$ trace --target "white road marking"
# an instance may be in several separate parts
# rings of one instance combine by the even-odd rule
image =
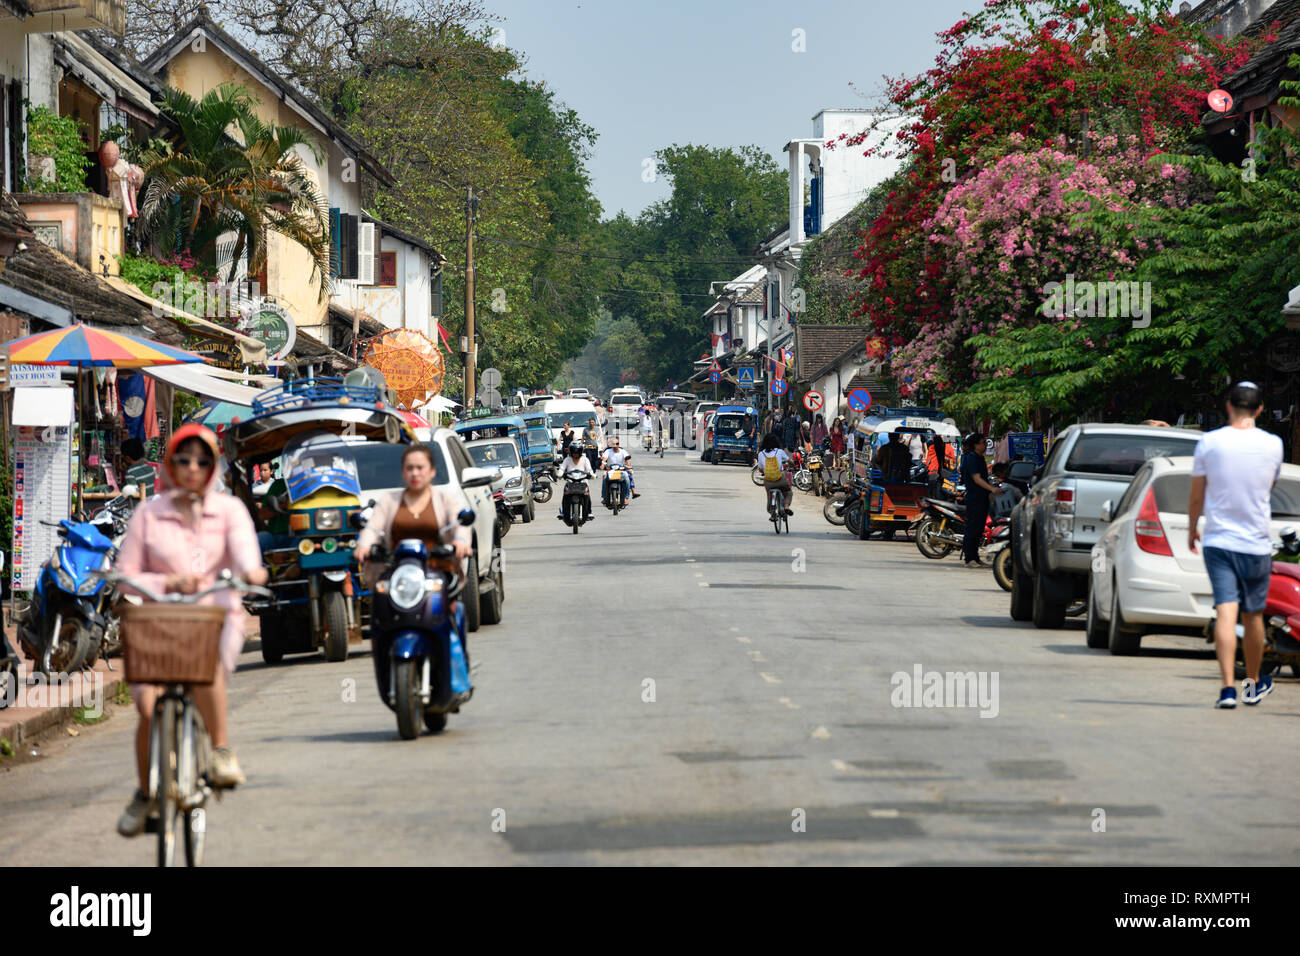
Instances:
[[[686,563],[695,563],[695,559],[689,557],[685,559]]]
[[[820,726],[811,732],[811,737],[818,739],[829,739],[831,735],[825,726]]]
[[[735,639],[739,642],[745,644],[749,644],[753,642],[749,637],[739,636]]]
[[[709,584],[705,582],[701,581],[696,583],[703,588],[708,588]]]
[[[761,651],[749,651],[748,656],[755,662],[767,662]]]
[[[733,632],[738,632],[741,628],[733,626],[729,628],[729,631]]]
[[[899,818],[900,812],[896,809],[890,809],[873,809],[869,810],[869,816],[879,818]]]
[[[800,709],[800,705],[792,702],[790,698],[786,697],[782,697],[777,700],[789,709]]]
[[[848,772],[851,768],[847,763],[839,759],[832,759],[830,762],[834,770],[841,772]]]
[[[701,572],[695,572],[694,576],[698,578],[703,577],[703,573]]]
[[[767,672],[760,672],[760,676],[767,682],[773,684],[779,684],[783,683],[782,679],[775,675]]]

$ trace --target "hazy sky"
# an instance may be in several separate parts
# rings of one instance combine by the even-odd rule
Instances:
[[[812,136],[811,118],[819,109],[873,106],[884,75],[916,74],[931,66],[938,47],[934,34],[953,24],[965,10],[982,7],[982,0],[826,0],[802,5],[782,0],[487,0],[489,9],[503,18],[504,42],[525,55],[528,77],[544,81],[600,135],[589,164],[596,194],[608,217],[623,209],[633,215],[666,194],[665,182],[642,181],[643,161],[658,149],[678,142],[727,147],[755,143],[784,164],[783,146],[791,139]],[[796,30],[803,31],[804,52],[795,52]]]

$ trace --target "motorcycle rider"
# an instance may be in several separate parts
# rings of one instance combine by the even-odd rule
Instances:
[[[167,445],[161,477],[164,490],[137,507],[122,543],[115,570],[137,579],[150,590],[193,594],[212,585],[219,571],[227,568],[253,585],[265,584],[267,577],[251,516],[239,498],[215,490],[219,456],[216,435],[199,424],[187,424],[176,430]],[[192,695],[210,734],[213,752],[207,780],[215,786],[229,788],[245,781],[227,739],[226,688],[244,643],[244,613],[238,592],[224,591],[206,596],[200,603],[224,607],[228,612],[220,640],[220,663],[213,684],[192,686]],[[135,836],[143,830],[148,814],[156,809],[147,798],[151,717],[159,689],[154,685],[131,685],[139,720],[136,742],[139,787],[116,826],[122,836]],[[131,586],[123,584],[123,592],[132,592]]]
[[[602,470],[608,471],[614,468],[621,468],[624,472],[621,482],[624,490],[624,500],[639,496],[632,487],[630,480],[630,453],[623,451],[619,448],[619,439],[615,436],[602,455]],[[607,508],[611,507],[609,499],[609,480],[608,475],[604,478],[602,485],[602,496],[603,502]]]
[[[594,476],[589,461],[582,455],[582,449],[577,445],[571,445],[568,450],[568,454],[561,464],[559,471],[559,477],[561,481],[566,481],[572,475],[575,479],[584,476],[587,480]],[[583,514],[583,522],[594,520],[591,510],[590,494],[585,492],[582,496]],[[565,500],[562,496],[561,503],[561,510],[558,516],[562,521],[565,517]]]
[[[779,488],[782,492],[784,512],[787,517],[793,515],[791,508],[793,493],[787,472],[791,464],[790,456],[782,449],[775,434],[768,434],[763,441],[762,450],[758,453],[757,464],[764,474],[765,501],[773,488]],[[781,477],[775,480],[767,478],[769,461],[775,462],[775,467],[781,472]]]

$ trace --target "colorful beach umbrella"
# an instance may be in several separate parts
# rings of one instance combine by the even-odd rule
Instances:
[[[159,343],[90,327],[79,324],[26,337],[9,344],[10,364],[63,365],[83,368],[92,367],[138,368],[185,363],[203,363],[203,359],[198,355]]]

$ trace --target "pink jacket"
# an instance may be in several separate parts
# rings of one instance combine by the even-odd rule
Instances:
[[[210,587],[221,570],[229,569],[236,577],[246,577],[249,572],[264,566],[254,524],[244,504],[234,496],[214,489],[217,468],[201,499],[181,492],[172,485],[169,467],[164,467],[161,478],[167,489],[138,506],[130,522],[114,569],[133,577],[156,594],[163,594],[167,575],[193,573],[201,576],[200,590]],[[243,642],[245,615],[238,591],[225,590],[204,597],[199,603],[224,607],[228,612],[221,645],[222,662],[228,674],[234,671]],[[215,441],[207,430],[201,436],[216,459]],[[168,464],[178,437],[185,437],[184,431],[176,433],[167,454]]]

